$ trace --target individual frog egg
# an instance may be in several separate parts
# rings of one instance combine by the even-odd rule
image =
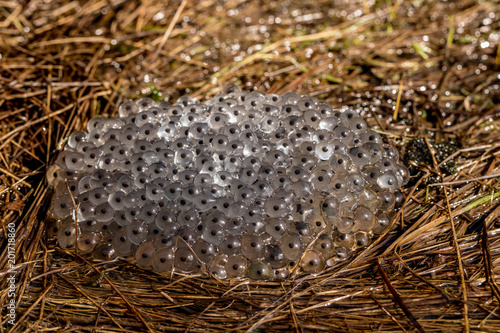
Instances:
[[[144,222],[148,224],[152,224],[156,219],[157,215],[160,210],[159,206],[155,203],[154,202],[150,202],[146,204],[142,207],[142,208],[139,219]]]
[[[371,240],[370,236],[367,232],[361,231],[354,233],[354,243],[357,249],[366,247],[370,244]]]
[[[120,255],[124,256],[132,254],[134,250],[134,245],[130,240],[128,237],[128,232],[127,227],[124,227],[118,231],[114,236],[112,241],[112,245],[117,254]]]
[[[295,233],[287,233],[282,235],[281,239],[279,243],[281,249],[286,258],[290,260],[295,260],[299,259],[302,253],[301,252],[302,247],[301,238],[299,234]]]
[[[107,140],[105,140],[105,142],[101,148],[105,156],[106,155],[111,155],[116,149],[120,144],[121,143],[117,140],[111,139]],[[104,135],[104,139],[106,136],[107,135]]]
[[[173,234],[164,231],[164,232],[161,233],[153,237],[153,244],[155,248],[156,249],[160,249],[166,247],[171,247],[175,245],[174,242]]]
[[[78,220],[86,220],[90,218],[94,218],[94,214],[96,206],[90,202],[81,202],[78,207],[77,216]]]
[[[288,163],[287,162],[287,157],[282,151],[278,150],[272,150],[264,154],[265,155],[264,162],[276,168],[279,167],[286,167]]]
[[[131,151],[130,147],[127,146],[122,144],[123,145],[118,145],[115,149],[111,154],[111,157],[117,161],[128,161],[132,154]]]
[[[113,219],[119,226],[126,226],[131,224],[133,220],[129,220],[125,211],[119,210],[117,212],[116,210]]]
[[[148,169],[149,174],[152,179],[163,178],[167,176],[168,172],[168,170],[166,166],[161,163],[154,163],[149,166]]]
[[[310,195],[312,193],[313,189],[311,185],[308,181],[300,180],[293,183],[290,188],[295,198],[301,200],[307,200],[307,199]]]
[[[350,233],[340,233],[334,236],[334,244],[339,247],[344,247],[348,249],[350,249],[354,246],[355,240],[352,234]]]
[[[398,190],[399,186],[397,177],[395,176],[393,172],[389,171],[388,171],[379,175],[376,179],[376,185],[377,185],[382,189],[387,189],[391,191],[395,191]]]
[[[116,192],[110,195],[109,194],[108,201],[109,205],[115,210],[121,210],[125,208],[125,197],[126,197],[125,193],[121,192]]]
[[[282,175],[278,175],[275,179],[274,178],[271,182],[272,187],[276,190],[279,189],[284,189],[288,187],[292,182],[288,176],[281,174]]]
[[[117,183],[116,190],[119,191],[123,192],[127,194],[131,193],[134,189],[134,183],[132,178],[126,175],[122,175],[124,176],[120,177]]]
[[[360,169],[367,165],[371,164],[370,154],[365,150],[361,147],[352,147],[354,148],[350,148],[349,153],[350,158],[354,165],[355,165]]]
[[[56,217],[63,219],[68,216],[71,215],[74,210],[74,205],[72,199],[69,195],[60,195],[62,196],[55,197],[53,200],[53,212]]]
[[[194,184],[195,188],[201,189],[199,188],[205,188],[211,184],[213,183],[213,181],[214,177],[213,177],[209,174],[203,173],[199,173],[201,174],[196,175],[194,179]]]
[[[255,195],[249,198],[252,202],[253,201],[255,196],[262,198],[266,198],[270,197],[273,193],[273,189],[269,183],[263,180],[257,180],[253,185],[253,189],[255,190],[251,190],[254,194]]]
[[[124,118],[136,113],[139,111],[139,107],[135,102],[131,101],[126,101],[120,105],[118,110],[119,114],[119,116]]]
[[[108,243],[103,243],[105,244],[101,244],[94,248],[93,253],[93,257],[97,259],[104,260],[111,260],[116,258],[117,254],[112,244]]]
[[[197,211],[202,212],[206,212],[210,210],[214,206],[216,202],[216,198],[213,197],[213,196],[206,193],[201,193],[201,194],[193,198],[193,206]]]
[[[168,209],[163,209],[154,215],[155,219],[155,225],[157,226],[162,230],[170,229],[169,228],[169,226],[176,223],[177,218],[176,217],[172,211]]]
[[[334,129],[332,133],[335,138],[339,139],[343,142],[352,142],[353,136],[354,138],[354,134],[349,128],[345,126],[339,125]]]
[[[133,197],[135,200],[135,205],[139,207],[143,207],[144,206],[149,202],[148,198],[146,194],[146,190],[144,189],[140,189],[138,190],[132,191],[129,195],[129,197]]]
[[[382,190],[378,192],[377,193],[380,203],[379,209],[383,210],[384,211],[390,211],[394,210],[395,202],[395,197],[393,192],[389,190]]]
[[[75,223],[70,219],[67,220],[61,225],[57,233],[57,239],[60,247],[64,249],[74,247],[76,239],[76,234]]]
[[[394,146],[387,144],[383,144],[382,148],[383,150],[384,157],[387,157],[392,159],[393,160],[398,161],[399,159],[399,154],[397,150]]]
[[[197,229],[188,227],[189,226],[181,226],[181,227],[176,235],[182,239],[182,240],[178,239],[177,242],[180,244],[190,244],[188,245],[194,244],[194,242],[200,238],[199,232]]]
[[[357,135],[361,135],[365,133],[368,129],[368,126],[365,120],[359,116],[357,116],[348,120],[348,124],[349,128],[353,131],[353,133]]]
[[[148,227],[148,233],[147,240],[149,240],[158,235],[163,231],[154,224],[149,224]]]
[[[257,172],[254,170],[250,168],[242,168],[239,173],[238,176],[239,180],[245,184],[250,185],[254,183],[257,179]]]
[[[105,142],[103,138],[104,132],[102,129],[96,129],[89,131],[88,140],[90,142],[96,147],[101,147]]]
[[[162,187],[158,185],[154,184],[148,184],[145,186],[146,190],[146,196],[147,196],[149,200],[156,201],[158,201],[162,199],[165,195],[165,193]]]
[[[155,271],[162,273],[168,271],[172,271],[174,267],[174,252],[172,247],[163,247],[154,253],[151,261],[152,267]]]
[[[150,108],[157,106],[156,102],[149,98],[142,98],[138,100],[137,99],[136,103],[139,108],[140,113],[141,112]]]
[[[394,171],[396,178],[397,176],[398,181],[398,185],[401,187],[407,184],[408,181],[410,176],[408,168],[401,164],[398,164],[398,166]]]
[[[354,210],[354,226],[355,230],[361,230],[366,232],[370,232],[373,229],[375,221],[373,212],[368,208],[366,206],[360,205]]]
[[[211,264],[209,269],[211,274],[218,279],[223,280],[227,278],[228,276],[227,272],[226,271],[225,265],[223,265]]]
[[[226,115],[222,113],[216,112],[209,116],[207,120],[209,127],[213,130],[217,131],[227,124],[228,119]]]
[[[165,187],[165,194],[166,198],[172,201],[176,200],[177,199],[181,196],[182,192],[182,184],[178,182],[175,182],[171,183]]]
[[[305,273],[315,274],[319,273],[325,269],[325,259],[321,253],[315,250],[309,250],[304,253],[301,259],[300,263],[302,268]]]
[[[261,121],[260,125],[260,129],[265,133],[270,133],[274,131],[278,128],[279,124],[279,120],[277,117],[270,115],[266,115]]]
[[[115,212],[115,211],[110,205],[108,202],[104,202],[95,208],[95,219],[99,222],[108,222],[112,220],[114,216]]]
[[[382,234],[387,231],[390,227],[391,223],[391,220],[389,216],[383,211],[379,211],[379,212],[375,214],[375,225],[373,229],[373,232],[378,235]]]
[[[290,272],[288,268],[286,267],[281,267],[283,268],[274,269],[273,272],[272,280],[275,281],[285,281],[289,276]]]
[[[264,224],[266,228],[266,232],[274,238],[274,239],[279,240],[283,234],[289,230],[289,226],[288,225],[283,219],[279,218],[272,218],[265,220]]]
[[[102,155],[99,159],[97,163],[98,167],[103,170],[110,172],[114,170],[120,169],[120,165],[110,154],[108,155]]]
[[[230,218],[241,218],[242,216],[245,212],[247,208],[245,204],[241,202],[234,202],[229,206],[225,212],[225,215]],[[220,210],[223,211],[224,213],[224,210]]]
[[[187,149],[181,149],[177,151],[176,150],[174,157],[174,163],[182,167],[188,167],[193,163],[194,159],[194,154],[191,150]]]
[[[395,170],[398,166],[394,161],[393,159],[386,157],[384,157],[374,164],[375,167],[377,168],[383,173],[387,171],[391,171]]]
[[[65,158],[65,160],[66,166],[68,170],[77,171],[82,170],[86,165],[85,161],[84,160],[83,155],[77,152],[70,152]]]
[[[351,158],[347,155],[337,154],[333,154],[329,161],[330,166],[332,167],[332,171],[336,173],[341,172],[349,171],[352,167],[352,163]]]
[[[230,277],[234,278],[242,276],[245,272],[247,267],[247,260],[244,256],[236,254],[237,255],[232,255],[228,257],[225,265],[224,266],[228,277]]]
[[[365,187],[362,191],[358,193],[358,203],[371,209],[376,209],[381,205],[379,197],[375,191],[370,187]]]
[[[249,278],[256,280],[267,280],[271,278],[272,276],[273,270],[271,266],[266,262],[262,260],[251,260],[248,265],[247,269],[246,274]]]
[[[128,225],[136,221],[139,217],[141,213],[141,208],[138,206],[132,206],[134,207],[126,208],[125,211],[125,218],[128,222],[129,223],[124,222]],[[121,222],[116,221],[119,223]]]
[[[195,122],[197,123],[193,123],[188,132],[188,137],[195,139],[199,139],[203,138],[203,136],[207,134],[209,129],[208,124],[201,122]]]
[[[314,234],[317,234],[327,228],[327,223],[325,219],[323,216],[315,215],[317,216],[312,216],[309,220],[309,227],[310,231]]]
[[[178,132],[175,126],[175,124],[171,123],[167,123],[162,125],[157,129],[156,133],[158,138],[162,139],[168,142],[172,141],[176,139],[178,135]]]
[[[181,212],[177,217],[177,223],[184,226],[184,225],[193,228],[199,224],[200,220],[200,218],[196,211],[192,208],[188,209],[186,209]]]
[[[275,244],[268,244],[270,245],[266,245],[266,256],[265,260],[274,268],[280,268],[286,266],[288,262],[287,258],[284,255],[279,245]]]
[[[316,241],[313,248],[317,251],[322,254],[325,259],[329,259],[335,255],[335,247],[333,242],[330,236],[323,234]]]
[[[329,183],[331,176],[325,171],[320,171],[318,172],[313,172],[311,175],[310,181],[314,190],[321,191],[327,191],[329,188]]]
[[[253,234],[246,234],[242,236],[241,241],[242,246],[241,248],[242,254],[246,257],[251,260],[262,258],[265,254],[265,249],[266,251],[265,245],[261,238],[257,235]]]
[[[203,232],[201,238],[202,236],[202,239],[211,244],[218,245],[224,240],[226,236],[225,233],[225,229],[223,226],[215,224],[209,224],[205,226],[204,227]]]
[[[67,147],[72,149],[76,149],[79,143],[86,142],[87,138],[87,133],[82,131],[75,131],[77,132],[73,132],[69,137],[67,143]]]
[[[78,225],[82,233],[93,233],[99,231],[100,227],[100,223],[99,223],[93,218],[91,218],[86,220],[80,221],[78,221]]]
[[[182,272],[191,273],[196,269],[199,268],[199,263],[194,254],[192,250],[188,248],[178,248],[175,252],[174,263],[174,267]]]
[[[138,161],[133,163],[132,163],[130,168],[131,174],[133,177],[137,177],[139,175],[143,175],[148,176],[146,175],[147,169],[147,164],[142,159]]]
[[[336,220],[336,221],[335,225],[340,233],[345,233],[343,234],[351,233],[354,227],[354,223],[353,219],[347,216],[343,216]]]
[[[235,255],[240,253],[242,244],[241,243],[240,238],[232,235],[225,237],[225,239],[219,245],[219,250],[228,255]]]
[[[210,263],[217,253],[217,247],[212,244],[206,242],[202,240],[197,240],[192,247],[192,248],[199,260],[200,260],[206,264]]]
[[[152,268],[152,264],[154,256],[156,252],[156,250],[152,242],[146,242],[142,244],[141,244],[137,250],[135,254],[135,257],[137,265],[141,268],[145,269]]]
[[[374,164],[378,162],[383,158],[382,147],[380,144],[378,144],[370,142],[366,142],[361,146],[369,153],[372,164]]]
[[[336,196],[330,195],[323,200],[321,204],[321,208],[322,214],[327,220],[333,219],[341,215],[341,211],[342,211],[340,204]],[[338,182],[334,184],[337,186]]]
[[[79,235],[77,244],[78,246],[78,250],[83,253],[88,253],[92,252],[95,247],[99,242],[100,238],[97,233],[93,233],[89,232],[91,233],[83,233]]]
[[[396,207],[400,207],[403,203],[404,199],[403,195],[400,190],[396,190],[398,191],[394,191],[394,194],[393,192],[395,199],[395,205]]]
[[[355,192],[360,192],[364,189],[365,185],[365,181],[363,177],[357,173],[356,172],[352,172],[350,173],[345,175],[347,181],[347,185],[349,189]]]
[[[287,213],[288,211],[288,207],[285,201],[277,198],[268,198],[265,203],[264,207],[264,211],[269,217],[274,218],[280,218],[284,217]]]

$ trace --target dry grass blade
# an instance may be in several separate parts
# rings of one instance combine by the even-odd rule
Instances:
[[[377,259],[377,267],[386,285],[390,291],[400,308],[401,308],[412,324],[420,333],[423,333],[424,331],[422,327],[415,318],[406,305],[396,290],[391,283],[389,279],[380,262],[380,259]]]

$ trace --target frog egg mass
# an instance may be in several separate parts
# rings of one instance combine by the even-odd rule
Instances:
[[[174,105],[167,102],[157,103],[147,98],[123,103],[119,108],[119,118],[93,118],[88,121],[87,130],[71,133],[65,147],[47,173],[48,182],[55,188],[49,215],[59,221],[57,236],[60,247],[70,249],[78,248],[79,253],[91,253],[95,258],[134,257],[138,266],[160,272],[178,271],[189,274],[207,270],[220,279],[244,277],[259,280],[284,280],[295,270],[315,274],[349,257],[354,250],[368,246],[374,237],[388,230],[395,209],[403,198],[399,190],[408,180],[408,171],[399,160],[398,152],[392,145],[384,144],[380,135],[367,127],[366,123],[353,108],[333,109],[331,105],[304,94],[287,93],[282,96],[255,91],[246,92],[231,84],[210,101],[199,103],[188,97],[180,97]]]

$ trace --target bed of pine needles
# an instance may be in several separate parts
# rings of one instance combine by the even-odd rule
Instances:
[[[500,6],[497,1],[377,0],[252,1],[234,0],[173,1],[153,0],[80,0],[0,1],[0,294],[1,332],[139,332],[358,332],[379,331],[402,332],[498,332],[500,328],[500,73]],[[60,249],[47,233],[45,216],[51,193],[43,175],[72,131],[83,129],[90,118],[99,115],[116,116],[118,105],[126,99],[142,97],[174,100],[185,93],[201,100],[214,96],[228,83],[274,93],[303,92],[328,101],[335,107],[352,104],[398,150],[412,170],[412,178],[404,190],[405,203],[394,219],[394,229],[348,260],[315,276],[303,275],[284,282],[258,282],[246,279],[219,281],[204,275],[187,276],[177,273],[165,276],[138,268],[132,259],[101,262]],[[6,305],[15,298],[17,315],[12,326]],[[8,225],[15,225],[15,244],[7,245]],[[9,296],[7,277],[15,276],[15,297]],[[16,263],[10,270],[9,253]]]

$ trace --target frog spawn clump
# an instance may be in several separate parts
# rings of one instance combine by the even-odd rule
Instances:
[[[119,118],[94,118],[88,121],[87,132],[79,131],[70,136],[64,150],[48,171],[48,181],[55,189],[50,212],[59,222],[57,237],[60,247],[74,248],[100,259],[135,256],[138,266],[160,272],[180,271],[184,273],[196,273],[204,267],[220,279],[246,276],[258,280],[282,280],[299,268],[308,273],[317,273],[349,257],[353,250],[370,245],[371,238],[388,230],[395,207],[403,200],[399,188],[407,182],[408,170],[400,163],[397,149],[384,143],[380,135],[368,128],[366,122],[352,108],[332,109],[331,105],[307,95],[288,93],[283,96],[258,92],[245,92],[234,86],[227,86],[222,93],[201,104],[188,97],[181,97],[173,106],[167,102],[156,103],[149,99],[125,102],[119,108]]]

